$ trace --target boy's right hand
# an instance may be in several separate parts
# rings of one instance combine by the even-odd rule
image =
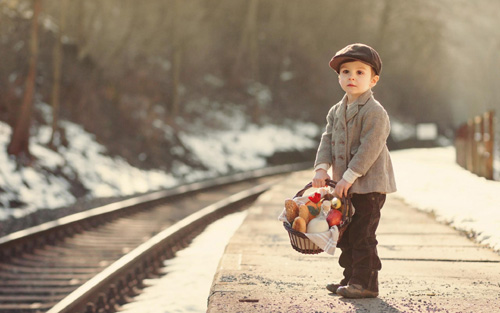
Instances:
[[[325,169],[319,169],[315,171],[317,172],[316,173],[312,180],[312,187],[314,188],[318,188],[326,186],[326,179],[330,179],[330,177]]]

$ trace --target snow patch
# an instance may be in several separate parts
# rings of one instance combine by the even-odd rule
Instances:
[[[439,221],[446,222],[457,229],[475,235],[477,241],[500,252],[500,212],[498,208],[500,188],[500,182],[485,179],[469,172],[457,165],[455,161],[455,150],[453,147],[418,149],[411,149],[391,152],[393,161],[398,190],[397,195],[404,199],[409,204],[421,210],[434,213]]]

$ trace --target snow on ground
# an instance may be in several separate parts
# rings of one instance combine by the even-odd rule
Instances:
[[[194,136],[185,134],[180,134],[180,138],[187,147],[198,156],[205,166],[220,173],[224,173],[231,169],[237,169],[243,171],[262,167],[266,166],[266,159],[262,156],[272,156],[276,151],[299,150],[317,146],[317,141],[310,139],[319,134],[318,126],[308,123],[297,123],[290,126],[291,128],[281,128],[275,125],[266,125],[260,126],[252,125],[246,128],[228,131],[213,131],[207,134]]]
[[[266,158],[273,155],[275,151],[284,151],[299,148],[310,148],[316,145],[314,138],[319,132],[318,128],[310,123],[296,123],[285,129],[270,124],[259,127],[254,125],[244,126],[244,122],[241,118],[239,123],[234,123],[230,131],[205,131],[201,133],[178,134],[185,144],[209,170],[205,171],[195,170],[184,164],[176,164],[176,177],[172,173],[156,170],[145,171],[133,167],[121,158],[107,156],[105,147],[95,142],[93,135],[85,132],[81,126],[63,120],[60,126],[64,128],[69,142],[68,147],[60,147],[57,153],[43,145],[49,141],[51,128],[47,126],[40,126],[30,141],[30,150],[37,160],[33,166],[16,169],[16,162],[6,154],[6,150],[11,134],[11,129],[7,124],[0,122],[0,221],[10,216],[21,217],[42,208],[54,208],[72,205],[76,200],[70,191],[70,183],[60,175],[52,174],[59,171],[71,180],[77,178],[89,192],[87,198],[123,197],[171,187],[188,182],[192,182],[227,174],[233,171],[242,171],[260,168],[266,165]],[[50,116],[50,106],[38,104],[38,109]]]
[[[71,205],[76,200],[70,191],[70,183],[60,175],[52,174],[58,171],[62,172],[66,177],[73,179],[77,177],[89,191],[88,198],[122,196],[145,192],[154,189],[169,187],[176,184],[176,179],[169,174],[158,171],[143,171],[131,166],[121,158],[110,158],[105,155],[105,148],[101,145],[97,144],[91,134],[87,133],[78,125],[67,122],[61,123],[71,139],[68,147],[61,147],[58,154],[42,145],[49,140],[50,128],[44,125],[40,128],[37,135],[32,138],[30,144],[30,150],[37,160],[33,166],[16,169],[16,162],[6,154],[6,148],[10,139],[11,130],[9,126],[0,122],[0,189],[0,219],[4,219],[11,215],[15,217],[20,217],[42,208],[54,208]],[[11,204],[24,201],[25,205],[17,207]]]
[[[398,190],[397,195],[403,198],[409,204],[421,210],[434,213],[438,221],[444,222],[457,229],[474,235],[479,243],[487,245],[500,253],[500,181],[491,181],[466,171],[455,163],[455,150],[452,146],[442,148],[420,149],[411,149],[391,152]]]
[[[149,286],[131,302],[126,304],[119,311],[123,313],[159,313],[206,312],[210,288],[221,257],[227,244],[234,233],[239,228],[248,212],[238,212],[229,215],[211,224],[184,249],[176,253],[176,257],[164,261],[164,269],[167,275],[152,279],[146,279],[144,283]]]

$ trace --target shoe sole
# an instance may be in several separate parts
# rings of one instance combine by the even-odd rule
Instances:
[[[344,292],[344,290],[337,290],[337,294],[345,298],[355,299],[368,298],[374,298],[378,297],[378,293],[371,293],[373,294],[368,293],[362,294],[364,293],[356,294],[351,294],[348,292]]]
[[[336,294],[337,290],[341,287],[345,287],[341,285],[328,285],[327,284],[326,289],[329,291],[335,294]]]

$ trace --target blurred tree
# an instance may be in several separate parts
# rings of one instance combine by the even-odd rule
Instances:
[[[246,11],[246,17],[243,19],[244,23],[240,36],[240,41],[238,46],[235,63],[233,66],[233,73],[231,80],[239,81],[242,72],[247,72],[247,77],[254,81],[259,81],[259,70],[258,49],[259,45],[258,40],[259,31],[257,27],[258,23],[258,18],[259,0],[248,0],[248,7]]]
[[[439,74],[451,71],[444,47],[445,41],[445,26],[441,17],[446,6],[440,3],[428,1],[422,2],[405,2],[390,0],[386,0],[380,3],[378,13],[380,17],[379,21],[377,38],[378,42],[374,42],[380,53],[384,64],[381,80],[375,90],[384,104],[395,117],[410,123],[432,122],[439,121],[445,124],[449,122],[449,105],[446,101],[446,96],[451,92],[450,85]]]
[[[181,79],[181,73],[183,57],[184,44],[181,31],[183,22],[181,19],[182,14],[179,14],[181,9],[180,0],[173,0],[172,6],[173,16],[171,16],[171,22],[172,52],[172,83],[170,105],[171,120],[174,121],[180,112],[180,101]]]
[[[49,147],[55,149],[56,146],[55,141],[55,137],[60,136],[58,123],[59,119],[60,97],[61,75],[61,70],[63,59],[63,51],[62,46],[63,34],[65,30],[65,16],[67,8],[67,0],[60,0],[59,17],[59,25],[56,36],[56,42],[54,46],[53,55],[53,71],[52,102],[52,133],[48,143]]]
[[[64,10],[61,0],[44,0],[40,26],[40,41],[46,43],[39,46],[36,98],[54,104],[54,130],[59,116],[80,123],[113,153],[123,155],[132,163],[140,151],[155,151],[157,164],[162,164],[169,155],[169,140],[174,137],[161,132],[164,125],[176,130],[187,128],[193,121],[219,127],[218,123],[206,120],[208,110],[244,110],[249,120],[260,121],[308,120],[323,124],[326,112],[343,94],[334,71],[328,67],[328,62],[337,49],[354,42],[362,42],[375,46],[385,63],[381,81],[373,91],[392,116],[409,122],[438,121],[445,124],[451,119],[462,122],[465,116],[495,102],[493,90],[500,71],[491,71],[487,79],[476,68],[498,68],[500,61],[496,56],[500,28],[495,14],[500,8],[500,2],[484,0],[473,3],[463,0],[456,6],[452,0],[433,1],[361,0],[348,2],[340,0],[317,0],[314,5],[300,0],[246,1],[222,0],[151,0],[140,2],[133,0],[103,0],[68,1]],[[29,96],[29,88],[23,86],[28,70],[31,0],[0,0],[0,117],[14,126],[22,116],[17,109]],[[65,12],[64,42],[61,46],[59,75],[57,46],[61,43],[60,14]],[[40,116],[33,114],[34,122],[41,121]],[[59,106],[55,96],[58,92],[61,98]]]
[[[248,3],[248,8],[246,11],[246,15],[240,36],[240,41],[237,50],[235,63],[233,67],[232,77],[230,79],[232,83],[236,82],[236,86],[240,85],[244,80],[241,78],[246,78],[250,80],[250,82],[260,82],[258,52],[259,48],[258,35],[259,37],[258,19],[259,0],[250,0]],[[251,109],[250,114],[252,122],[259,123],[262,114],[261,101],[258,100],[258,96],[255,96],[250,102]],[[241,75],[241,73],[246,73],[246,75]]]
[[[30,44],[30,49],[29,68],[25,83],[24,97],[20,107],[16,124],[14,125],[10,142],[7,148],[7,152],[12,155],[16,156],[21,163],[30,163],[32,158],[29,149],[31,118],[35,88],[36,71],[38,55],[38,33],[39,23],[38,19],[42,8],[41,0],[33,0],[33,7],[32,24]]]

